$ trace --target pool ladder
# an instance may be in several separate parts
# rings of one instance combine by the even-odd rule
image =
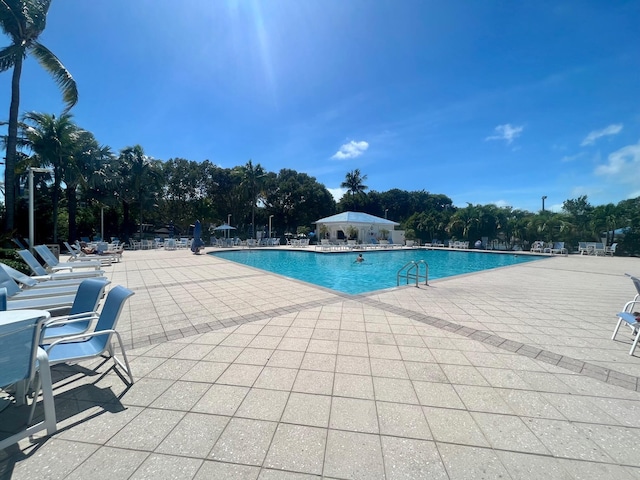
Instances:
[[[425,285],[428,285],[428,265],[423,259],[418,261],[411,261],[405,264],[397,273],[397,284],[399,287],[401,278],[405,278],[407,286],[411,281],[415,281],[415,286],[419,288],[419,284],[423,279]],[[424,275],[421,275],[421,266],[424,265]]]

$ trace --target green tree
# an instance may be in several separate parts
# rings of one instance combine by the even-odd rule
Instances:
[[[351,197],[353,210],[355,210],[356,206],[356,198],[365,194],[364,192],[369,188],[363,182],[367,180],[367,175],[362,175],[359,169],[356,169],[352,171],[347,173],[345,179],[341,184],[341,188],[347,188],[347,194]]]
[[[144,154],[143,148],[139,145],[135,145],[122,150],[119,157],[119,175],[120,185],[119,194],[123,204],[124,229],[126,233],[130,233],[130,207],[135,204],[138,208],[138,224],[140,237],[142,240],[143,230],[143,213],[146,207],[150,208],[155,205],[160,194],[162,185],[162,176],[160,164]]]
[[[8,232],[14,229],[16,200],[15,182],[20,92],[20,84],[23,62],[28,54],[32,54],[46,71],[50,74],[61,89],[66,112],[77,103],[78,95],[76,83],[69,72],[55,55],[37,40],[46,27],[46,18],[52,0],[0,0],[0,28],[11,38],[12,44],[0,50],[0,71],[6,71],[13,68],[6,154],[5,179],[5,199],[6,205],[5,228]]]
[[[69,114],[62,114],[59,118],[54,115],[34,112],[29,112],[24,115],[25,123],[23,127],[25,131],[25,136],[31,149],[35,152],[39,166],[50,167],[53,171],[52,201],[53,205],[53,241],[58,243],[58,226],[59,204],[61,185],[66,176],[67,169],[72,168],[73,154],[79,131],[77,125],[73,123]]]

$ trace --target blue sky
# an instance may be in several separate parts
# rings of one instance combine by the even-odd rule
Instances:
[[[164,160],[177,157],[198,161],[207,159],[225,168],[244,164],[250,159],[272,172],[287,167],[313,176],[335,193],[347,172],[359,167],[370,189],[384,191],[394,188],[447,194],[459,206],[494,203],[538,212],[543,194],[547,196],[545,207],[558,210],[564,200],[586,194],[594,206],[640,196],[640,1],[584,1],[274,0],[263,1],[241,0],[112,0],[106,1],[54,0],[42,41],[63,61],[78,82],[80,101],[72,111],[75,121],[117,152],[128,145],[141,144],[148,155]],[[23,69],[21,111],[59,112],[63,106],[56,85],[32,58]],[[11,73],[0,74],[0,116],[8,119]]]

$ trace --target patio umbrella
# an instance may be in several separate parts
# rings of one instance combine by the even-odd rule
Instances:
[[[229,233],[232,229],[233,230],[237,228],[231,226],[227,224],[224,224],[219,226],[214,229],[216,231],[225,231],[225,235],[228,235],[228,231]]]
[[[200,249],[204,247],[204,243],[201,238],[202,233],[202,229],[200,221],[196,219],[194,226],[194,236],[191,248],[191,251],[196,254],[199,254]]]

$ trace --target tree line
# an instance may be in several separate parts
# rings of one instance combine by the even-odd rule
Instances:
[[[207,160],[201,162],[179,158],[164,161],[148,157],[140,145],[127,146],[115,154],[110,147],[99,143],[92,133],[79,127],[68,112],[58,115],[28,112],[19,123],[18,160],[15,171],[16,227],[5,236],[27,232],[28,206],[27,176],[30,167],[46,168],[48,173],[34,173],[34,195],[36,199],[36,243],[53,243],[101,235],[103,226],[105,237],[132,238],[152,238],[162,233],[188,234],[190,225],[199,218],[206,231],[228,222],[237,230],[233,234],[243,238],[254,238],[271,227],[278,237],[288,233],[309,233],[318,219],[347,210],[361,211],[398,222],[408,237],[424,242],[449,239],[473,242],[482,238],[497,247],[510,249],[517,245],[525,249],[534,241],[564,241],[570,249],[580,241],[619,242],[619,251],[628,254],[639,254],[640,197],[615,204],[592,206],[586,196],[564,201],[561,212],[542,211],[535,213],[503,206],[470,204],[457,208],[446,194],[394,189],[383,192],[368,189],[364,182],[368,179],[358,169],[348,172],[342,185],[346,192],[337,203],[325,186],[309,175],[289,169],[271,172],[251,160],[232,168],[223,168]]]

